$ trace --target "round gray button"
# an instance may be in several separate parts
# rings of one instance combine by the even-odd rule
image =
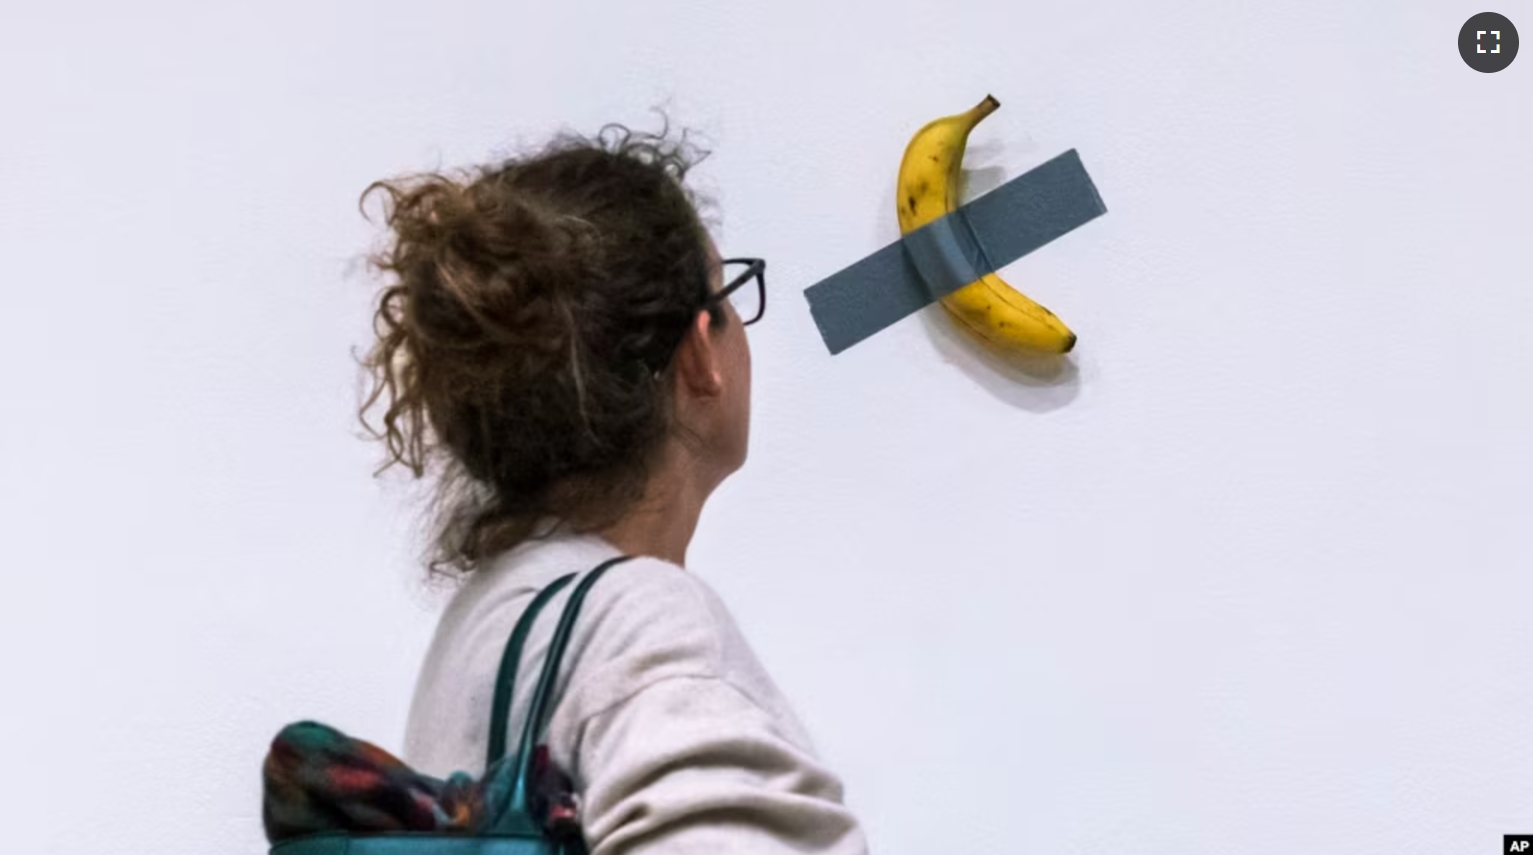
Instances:
[[[1519,42],[1516,28],[1508,18],[1497,13],[1484,12],[1471,16],[1461,28],[1458,39],[1459,51],[1464,61],[1470,68],[1483,73],[1492,73],[1500,71],[1510,65],[1516,55]]]

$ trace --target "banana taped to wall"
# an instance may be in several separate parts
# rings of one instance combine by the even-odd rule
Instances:
[[[995,271],[1106,212],[1106,207],[1073,148],[967,204],[959,205],[961,167],[969,135],[979,122],[999,108],[999,101],[991,95],[964,112],[932,120],[917,130],[907,146],[899,169],[896,204],[902,238],[804,291],[822,338],[833,355],[937,301],[959,326],[987,346],[1005,353],[1064,354],[1074,349],[1078,337],[1057,315],[1005,282]]]
[[[937,119],[919,128],[907,146],[899,169],[897,200],[898,218],[902,234],[907,234],[958,208],[961,167],[969,135],[978,123],[999,108],[999,101],[989,94],[982,102],[965,112]],[[945,310],[964,328],[998,349],[1063,354],[1073,349],[1078,337],[1053,312],[1021,293],[992,272],[938,300]]]

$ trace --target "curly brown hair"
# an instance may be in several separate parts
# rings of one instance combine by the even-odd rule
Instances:
[[[564,132],[540,151],[451,174],[436,170],[373,183],[361,194],[360,207],[376,191],[384,191],[389,243],[365,258],[371,268],[391,277],[375,304],[373,345],[361,362],[373,384],[359,411],[362,423],[387,449],[381,472],[400,464],[417,477],[435,470],[435,527],[428,567],[464,574],[530,537],[546,517],[586,531],[614,523],[642,496],[659,447],[674,428],[669,361],[691,320],[706,307],[715,326],[728,322],[726,313],[706,304],[711,270],[697,193],[684,184],[688,171],[706,156],[686,140],[669,141],[666,127],[655,135],[608,124],[592,138]],[[368,411],[383,403],[381,430],[368,422]]]

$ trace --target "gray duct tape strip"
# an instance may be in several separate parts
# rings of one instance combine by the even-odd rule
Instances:
[[[996,269],[990,263],[965,210],[961,208],[905,236],[901,242],[905,253],[924,284],[928,302],[932,302]]]
[[[1073,148],[814,285],[804,291],[817,326],[832,355],[842,351],[975,280],[1018,259],[1106,212],[1104,203]]]

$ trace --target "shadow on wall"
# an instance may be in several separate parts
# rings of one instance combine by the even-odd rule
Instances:
[[[1062,409],[1079,395],[1079,369],[1071,356],[1002,353],[988,346],[961,328],[941,305],[933,304],[918,313],[932,343],[945,362],[956,367],[977,384],[1006,404],[1026,411],[1040,413]],[[1003,166],[991,165],[962,171],[960,200],[967,202],[997,188],[1011,178]],[[895,197],[895,182],[890,181],[876,220],[879,241],[891,241],[899,235]],[[1002,159],[1006,146],[997,140],[969,144],[964,163]],[[1036,146],[1026,144],[1021,150],[1030,151]]]

